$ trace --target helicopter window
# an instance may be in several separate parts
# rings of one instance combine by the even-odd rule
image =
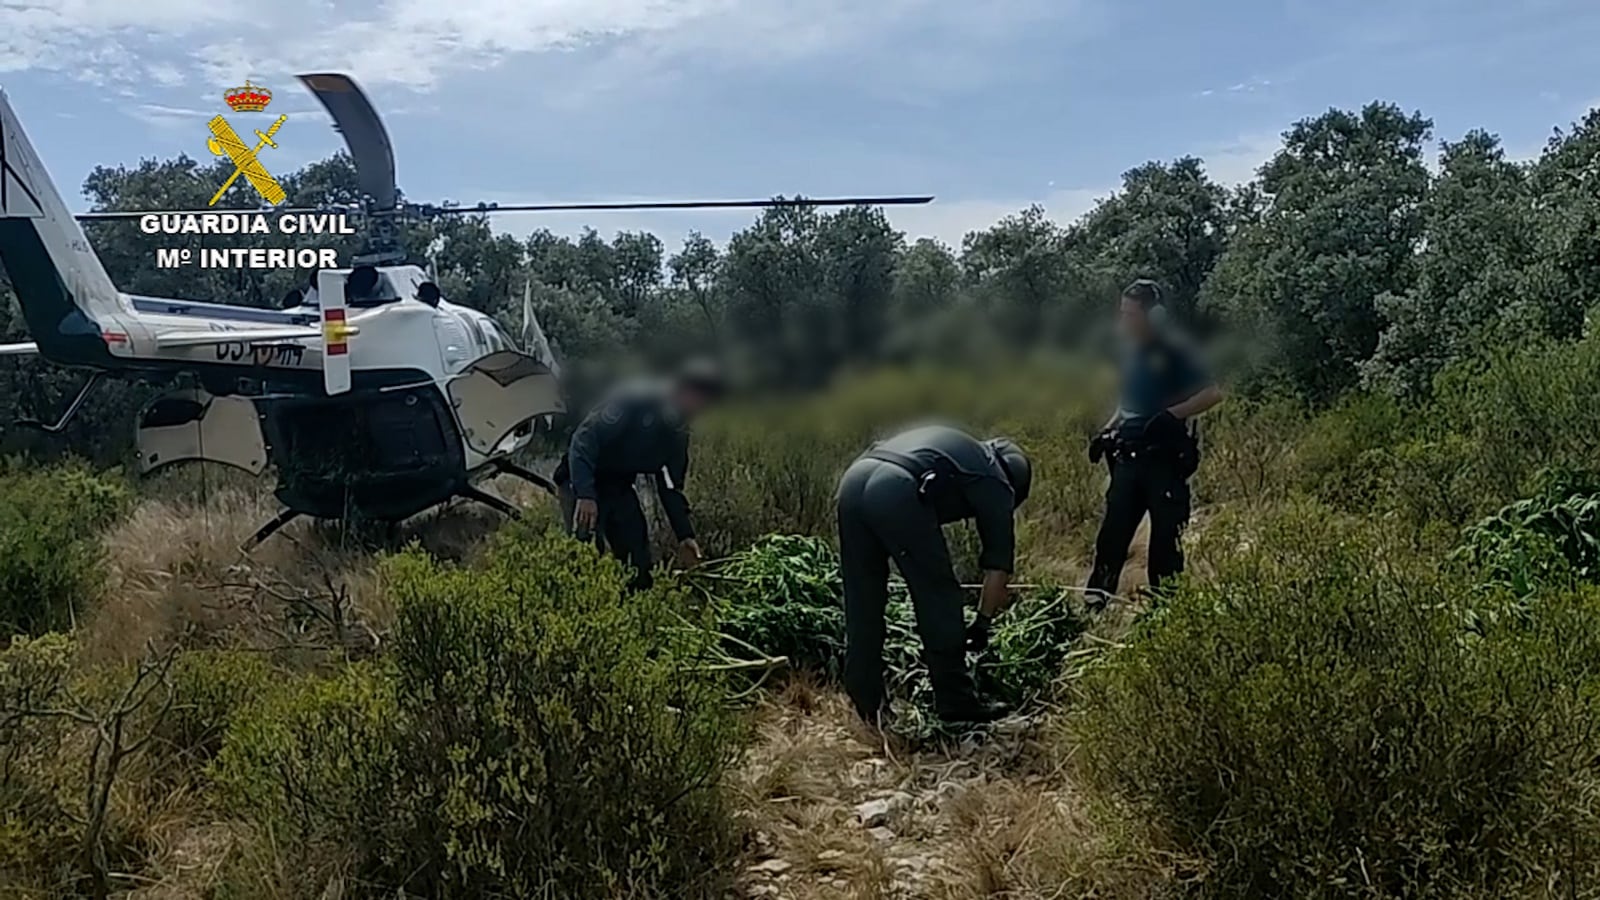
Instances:
[[[346,304],[354,308],[370,307],[398,301],[400,297],[388,276],[371,266],[359,266],[351,270],[346,282]]]
[[[465,319],[467,328],[474,344],[484,346],[487,342],[481,326],[470,316],[466,316]]]
[[[484,328],[488,337],[488,343],[491,350],[500,351],[511,349],[510,341],[494,322],[490,321],[485,323]]]

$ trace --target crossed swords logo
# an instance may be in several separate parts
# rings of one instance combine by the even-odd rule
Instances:
[[[212,135],[206,145],[214,155],[227,155],[234,165],[234,171],[211,199],[208,206],[214,206],[241,175],[272,205],[281,204],[287,198],[284,190],[258,159],[258,153],[265,147],[278,147],[272,138],[287,119],[287,115],[282,115],[264,132],[258,129],[254,133],[260,140],[253,148],[246,145],[222,115],[217,115],[207,124]]]

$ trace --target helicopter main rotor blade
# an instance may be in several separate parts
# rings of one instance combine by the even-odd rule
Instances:
[[[533,204],[482,204],[461,207],[409,206],[396,211],[404,215],[432,216],[509,212],[661,210],[668,209],[720,209],[794,207],[883,206],[923,205],[932,202],[934,196],[847,197],[843,198],[778,198],[763,200],[592,202]],[[137,219],[147,215],[167,215],[196,216],[211,213],[264,215],[275,216],[306,213],[315,214],[342,213],[348,215],[368,215],[375,211],[356,207],[324,207],[224,208],[128,210],[98,211],[76,214],[79,221],[109,221]]]
[[[382,120],[362,90],[349,76],[338,73],[315,73],[296,76],[318,99],[333,119],[336,130],[342,134],[357,172],[357,179],[361,192],[370,197],[375,207],[382,209],[393,208],[398,198],[392,145]]]
[[[430,208],[427,214],[436,215],[510,212],[637,210],[670,209],[803,207],[916,205],[931,203],[933,196],[891,196],[886,197],[808,198],[753,200],[671,201],[522,204],[484,204],[468,207]]]
[[[429,215],[452,215],[456,213],[556,213],[560,211],[603,210],[747,210],[775,207],[913,207],[934,201],[931,197],[813,197],[797,197],[793,200],[782,199],[764,200],[644,200],[640,202],[594,203],[481,203],[475,207],[446,207],[429,209]]]
[[[274,216],[288,214],[341,212],[350,213],[360,212],[356,209],[330,208],[329,209],[313,208],[279,207],[281,208],[229,208],[179,209],[127,210],[99,211],[76,214],[75,218],[80,221],[107,221],[137,219],[147,215],[171,215],[194,216],[218,213],[236,215],[242,214]]]

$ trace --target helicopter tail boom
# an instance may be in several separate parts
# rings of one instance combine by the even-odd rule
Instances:
[[[106,360],[108,344],[127,336],[107,331],[132,314],[127,300],[116,288],[35,152],[4,92],[0,90],[0,260],[16,294],[25,319],[42,355],[66,363],[94,364]]]

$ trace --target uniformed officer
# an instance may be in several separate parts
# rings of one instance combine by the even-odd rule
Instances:
[[[965,662],[965,651],[984,648],[993,619],[1009,602],[1009,582],[1014,566],[1014,510],[1028,497],[1032,464],[1017,445],[1004,437],[981,441],[960,430],[940,425],[915,428],[873,446],[850,466],[841,479],[837,500],[847,639],[844,683],[860,716],[873,723],[884,708],[883,650],[889,557],[893,557],[909,588],[939,716],[951,722],[982,722],[996,719],[1004,710],[979,700]],[[979,560],[984,576],[978,614],[971,626],[963,630],[963,594],[954,572],[941,525],[963,519],[975,519],[982,546]]]
[[[701,552],[690,521],[688,502],[683,492],[688,465],[689,425],[693,418],[722,396],[724,385],[717,368],[707,362],[690,363],[670,382],[640,382],[622,386],[586,416],[573,435],[568,450],[554,473],[566,525],[582,540],[594,539],[634,569],[633,589],[647,588],[652,582],[649,529],[634,486],[637,475],[652,474],[662,506],[679,545],[678,558],[687,567],[701,562]]]
[[[1191,514],[1188,479],[1198,466],[1199,446],[1189,420],[1220,403],[1222,396],[1191,346],[1179,337],[1166,318],[1158,285],[1142,278],[1129,285],[1120,295],[1119,323],[1125,339],[1120,407],[1090,446],[1091,462],[1107,457],[1112,475],[1104,515],[1096,541],[1094,563],[1088,584],[1091,606],[1100,607],[1114,594],[1135,533],[1146,512],[1151,517],[1147,574],[1153,587],[1183,570],[1181,536]]]

